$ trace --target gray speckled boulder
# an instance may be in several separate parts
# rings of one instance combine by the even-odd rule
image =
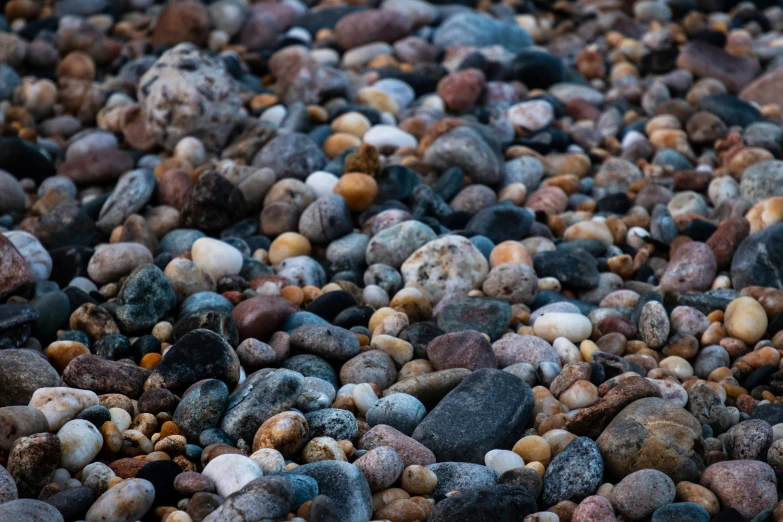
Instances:
[[[372,517],[373,512],[372,503],[372,498],[369,485],[365,477],[357,467],[346,462],[336,461],[321,461],[300,466],[291,471],[292,474],[303,474],[313,478],[318,482],[319,493],[331,498],[342,522],[368,522]]]

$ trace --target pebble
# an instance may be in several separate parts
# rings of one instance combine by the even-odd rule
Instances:
[[[141,518],[152,506],[155,496],[154,486],[148,480],[132,478],[124,481],[102,494],[88,510],[85,517],[85,522],[98,522],[102,520],[115,520],[119,522],[130,522]]]
[[[208,477],[214,482],[217,493],[224,498],[238,491],[250,482],[264,475],[260,466],[251,459],[242,455],[232,454],[223,454],[212,459],[204,468],[202,472],[204,476]]]

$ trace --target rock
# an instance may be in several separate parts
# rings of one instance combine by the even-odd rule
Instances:
[[[524,209],[517,208],[506,204],[497,204],[476,213],[467,224],[465,228],[465,233],[472,236],[479,235],[487,237],[496,244],[509,240],[519,240],[525,238],[529,233],[533,220],[531,213]]]
[[[267,520],[284,519],[290,510],[294,494],[294,489],[291,481],[284,476],[265,476],[251,481],[227,498],[223,504],[205,518],[203,522],[243,522],[247,520]]]
[[[39,433],[18,439],[11,449],[8,455],[7,470],[13,478],[18,490],[19,496],[23,498],[32,498],[38,496],[42,488],[52,480],[54,473],[60,462],[60,440],[56,435],[48,433]]]
[[[554,110],[551,104],[544,100],[533,100],[519,103],[512,106],[505,113],[507,119],[516,126],[530,132],[534,132],[542,129],[548,126],[554,119]]]
[[[359,342],[355,335],[349,331],[338,327],[313,324],[309,324],[298,327],[292,334],[290,341],[292,346],[301,352],[309,353],[330,359],[345,360],[359,354]]]
[[[641,338],[650,348],[655,349],[663,347],[666,343],[669,337],[670,329],[670,324],[668,315],[662,304],[656,301],[650,301],[643,306],[639,324],[639,333]]]
[[[534,324],[534,330],[537,336],[548,342],[553,342],[558,338],[563,337],[574,343],[579,343],[589,337],[592,332],[592,324],[588,318],[580,314],[572,314],[566,313],[550,312],[542,315],[537,318]]]
[[[560,251],[547,251],[538,253],[534,257],[534,268],[538,277],[555,277],[561,284],[581,289],[589,289],[597,286],[599,282],[599,273],[596,266],[580,257]]]
[[[114,182],[124,173],[132,169],[134,165],[134,158],[126,151],[117,149],[94,150],[87,154],[68,159],[60,165],[57,171],[58,176],[62,176],[70,179],[77,184],[85,185]]]
[[[693,241],[683,245],[675,251],[671,258],[664,274],[661,279],[661,284],[672,286],[681,292],[694,291],[702,292],[709,289],[717,272],[717,262],[711,249],[702,242]]]
[[[63,516],[56,508],[45,502],[29,499],[20,499],[5,503],[0,505],[0,519],[13,520],[23,520],[27,522],[64,522]]]
[[[503,337],[493,343],[492,348],[497,358],[499,367],[503,368],[520,363],[527,363],[537,368],[540,363],[545,362],[560,364],[560,359],[557,353],[549,343],[538,337],[530,335],[520,335],[512,334]]]
[[[344,384],[349,384],[374,383],[380,389],[388,389],[395,381],[397,372],[395,364],[392,358],[387,354],[380,350],[371,350],[359,354],[344,363],[340,371],[340,382]]]
[[[482,465],[462,462],[440,462],[426,467],[437,476],[437,485],[431,494],[437,502],[442,501],[451,491],[467,491],[495,485],[498,479],[497,471]]]
[[[730,414],[726,407],[721,400],[719,395],[711,388],[705,384],[697,384],[688,390],[689,400],[688,409],[695,418],[702,424],[709,425],[716,434],[724,432],[730,425],[731,421]]]
[[[771,197],[783,196],[783,189],[778,186],[783,176],[783,161],[774,160],[756,163],[750,166],[743,172],[740,184],[741,195],[754,204]]]
[[[28,340],[32,331],[33,323],[39,319],[39,315],[35,308],[29,305],[13,304],[0,305],[0,348],[5,349],[22,347]]]
[[[11,448],[17,439],[37,433],[47,432],[49,429],[46,417],[39,411],[33,407],[25,406],[6,406],[0,408],[0,449],[7,453]]]
[[[327,408],[308,413],[305,415],[311,438],[320,437],[328,437],[337,440],[354,440],[358,433],[358,425],[356,419],[351,413],[344,410],[333,408]]]
[[[777,88],[778,83],[783,73],[776,68],[773,68],[743,87],[739,94],[739,98],[747,102],[755,103],[761,106],[769,104],[778,104],[783,106],[783,98]]]
[[[96,427],[90,421],[78,419],[67,422],[57,433],[60,443],[61,453],[60,466],[74,474],[93,461],[103,446],[103,437]]]
[[[235,454],[222,454],[211,460],[203,469],[202,474],[211,479],[214,483],[218,494],[225,498],[240,490],[250,482],[262,476],[263,473],[259,465],[251,459],[243,455]]]
[[[766,460],[766,455],[773,441],[772,427],[766,421],[753,419],[736,424],[728,430],[724,439],[724,445],[730,458],[734,460]]]
[[[207,42],[210,20],[209,12],[205,6],[199,2],[188,0],[167,5],[158,15],[151,41],[154,47],[172,47],[185,42],[191,42],[198,46],[204,46]]]
[[[64,387],[55,387],[53,388],[40,388],[33,393],[28,406],[34,408],[42,413],[46,419],[48,427],[46,431],[56,432],[68,422],[76,418],[82,410],[99,404],[99,399],[93,391],[75,389]]]
[[[710,513],[700,505],[690,502],[680,502],[663,506],[656,510],[652,517],[651,522],[710,522]]]
[[[731,302],[726,309],[725,314],[724,325],[729,335],[739,339],[749,345],[753,345],[764,337],[768,324],[767,315],[760,303],[751,297],[741,297]]]
[[[88,272],[90,279],[100,284],[116,281],[122,277],[126,276],[136,269],[144,265],[152,264],[154,258],[148,248],[138,243],[123,243],[103,244],[98,246],[88,265]]]
[[[288,301],[282,298],[274,296],[259,296],[244,301],[234,308],[232,316],[239,332],[240,340],[251,338],[261,340],[267,340],[275,331],[279,329],[286,318],[298,310]]]
[[[117,522],[131,522],[141,519],[152,506],[155,496],[155,489],[148,480],[132,478],[128,479],[113,487],[100,496],[88,511],[85,517],[85,522],[99,522],[110,520]]]
[[[774,507],[777,502],[777,482],[774,472],[770,466],[764,462],[745,460],[720,462],[713,464],[706,469],[701,477],[700,484],[710,489],[718,497],[723,507],[735,509],[747,520],[751,519],[763,511]]]
[[[586,498],[580,503],[573,512],[572,522],[593,522],[597,521],[606,522],[617,522],[610,501],[604,497],[599,495],[595,495]]]
[[[373,511],[371,492],[366,479],[358,468],[346,462],[334,461],[322,461],[299,466],[289,472],[296,475],[303,474],[314,478],[318,484],[318,492],[332,499],[340,520],[346,522],[365,522],[371,519]]]
[[[440,461],[483,462],[484,456],[490,449],[509,449],[520,437],[530,421],[534,401],[529,386],[516,376],[495,369],[481,369],[472,373],[432,410],[416,428],[412,437],[431,450]]]
[[[377,425],[365,433],[360,439],[357,448],[368,451],[378,447],[387,446],[393,448],[402,460],[405,467],[415,465],[426,466],[435,463],[435,457],[429,449],[417,441],[412,438],[407,436],[393,428],[385,425]]]
[[[228,405],[219,427],[235,440],[243,439],[247,441],[252,441],[255,434],[264,421],[277,414],[288,410],[294,403],[304,387],[304,377],[299,373],[287,370],[280,370],[264,375],[259,372],[248,377],[229,397]]]
[[[380,398],[378,402],[368,411],[366,416],[368,424],[372,427],[383,424],[392,427],[406,435],[410,436],[426,414],[426,409],[422,403],[413,396],[403,393],[397,393]]]
[[[83,520],[89,508],[95,501],[97,497],[95,492],[91,488],[84,486],[76,486],[78,487],[69,488],[54,494],[45,500],[46,503],[55,507],[63,517],[66,522],[74,522],[78,520]]]
[[[483,335],[476,331],[470,329],[466,331],[445,334],[434,339],[427,347],[427,357],[437,371],[453,368],[466,368],[472,371],[482,368],[497,368],[497,361],[491,345]]]
[[[4,232],[4,234],[10,241],[26,261],[36,280],[41,281],[46,281],[50,276],[52,269],[52,258],[34,235],[21,231]]]
[[[454,332],[468,330],[474,330],[488,335],[492,341],[498,339],[506,331],[512,314],[511,306],[506,302],[500,299],[483,297],[462,297],[450,301],[443,307],[438,317],[438,326],[445,332]]]
[[[775,263],[770,261],[778,256],[779,243],[778,238],[783,232],[783,224],[775,224],[748,236],[739,246],[731,264],[731,276],[734,289],[741,289],[747,286],[762,286],[783,289],[783,276]]]
[[[426,150],[424,154],[424,161],[439,171],[443,172],[451,167],[458,167],[470,178],[475,182],[491,186],[495,185],[503,179],[503,165],[496,151],[490,144],[486,142],[480,133],[471,127],[461,126],[440,135]]]
[[[366,261],[368,265],[383,263],[399,269],[405,260],[412,255],[415,251],[429,242],[436,239],[436,235],[431,228],[418,221],[406,221],[385,229],[372,237],[369,242],[366,249]]]
[[[383,490],[391,486],[400,476],[404,468],[402,461],[393,448],[386,446],[381,446],[369,451],[353,462],[358,467],[367,480],[371,491],[376,492]]]
[[[45,179],[56,175],[56,171],[53,163],[34,146],[28,142],[19,138],[2,138],[0,141],[0,169],[7,172],[18,179],[21,179],[26,176],[30,176],[38,183]]]
[[[299,220],[299,232],[313,243],[328,243],[352,232],[351,214],[344,199],[336,194],[332,194],[318,199],[305,209]]]
[[[11,295],[21,291],[33,284],[34,280],[34,274],[24,258],[9,239],[3,235],[0,238],[0,300],[4,300]]]
[[[634,520],[647,519],[661,507],[672,503],[675,498],[675,485],[671,478],[659,471],[647,469],[634,472],[626,477],[616,485],[612,493],[611,501],[616,510],[622,515]]]
[[[683,480],[694,481],[698,480],[704,468],[704,463],[695,449],[700,442],[702,430],[701,425],[690,413],[675,404],[664,399],[650,397],[638,400],[623,409],[611,422],[596,441],[604,461],[607,477],[611,480],[620,480],[631,473],[643,469],[656,469],[664,473],[677,483]]]
[[[456,113],[462,113],[473,107],[485,89],[486,81],[484,73],[477,69],[468,69],[454,72],[446,76],[439,81],[437,87],[438,96],[442,99],[449,110]]]
[[[401,12],[385,9],[378,10],[366,10],[349,14],[341,19],[335,26],[335,36],[338,44],[344,49],[351,49],[374,42],[385,42],[392,43],[408,35],[412,29],[413,24],[411,19]]]
[[[217,427],[228,403],[229,395],[229,390],[224,382],[216,379],[206,379],[191,386],[185,394],[174,412],[172,420],[183,432],[188,440],[197,442],[201,433],[206,429]]]
[[[405,379],[393,385],[384,391],[384,395],[389,395],[393,393],[406,393],[415,397],[421,401],[428,409],[432,409],[442,398],[462,382],[471,372],[466,369],[451,369],[449,370],[438,371]]]
[[[402,265],[401,272],[406,282],[415,282],[421,284],[433,297],[436,302],[440,300],[446,294],[472,290],[479,287],[488,273],[488,263],[482,254],[468,239],[458,236],[447,236],[442,238],[431,241],[412,254]]]
[[[203,379],[212,378],[222,381],[227,385],[229,389],[233,389],[239,381],[240,366],[238,358],[233,348],[219,335],[211,331],[203,329],[197,329],[188,333],[180,339],[169,349],[164,357],[158,364],[144,385],[145,390],[159,387],[168,389],[176,394],[180,394],[193,384]]]
[[[214,150],[223,146],[242,112],[238,86],[226,72],[222,62],[213,60],[200,53],[196,46],[186,43],[177,46],[163,54],[153,66],[140,78],[138,93],[146,129],[158,144],[169,150],[173,149],[184,135],[199,138],[207,149]]]
[[[499,45],[513,52],[517,52],[533,45],[533,41],[526,31],[514,24],[508,22],[495,19],[485,15],[472,12],[462,12],[449,17],[436,30],[433,37],[433,43],[439,48],[444,50],[449,47],[459,46],[474,47],[478,48]]]
[[[121,177],[111,194],[102,207],[96,224],[102,232],[109,233],[116,227],[122,225],[127,217],[136,213],[146,205],[156,188],[156,178],[149,170],[140,169],[129,172]]]
[[[260,168],[265,167],[271,168],[275,173],[277,179],[290,178],[305,180],[311,173],[323,169],[326,163],[326,157],[319,147],[306,135],[299,133],[291,133],[275,137],[260,150],[253,160],[252,166]]]
[[[488,522],[494,520],[505,520],[519,522],[537,510],[535,500],[525,487],[511,484],[503,484],[468,490],[459,495],[443,500],[436,505],[428,519],[432,522],[444,522],[452,520],[469,520],[479,522]]]
[[[68,386],[92,391],[99,395],[114,393],[124,395],[129,398],[136,399],[143,393],[145,382],[149,375],[149,371],[132,365],[106,360],[91,354],[85,354],[77,357],[70,362],[63,373],[63,382]],[[57,383],[49,386],[56,386]]]
[[[594,493],[602,483],[604,470],[604,465],[598,447],[595,442],[586,437],[578,437],[568,444],[552,461],[546,471],[542,496],[542,502],[547,506],[551,506],[565,500],[578,500]]]
[[[486,295],[504,300],[513,305],[518,304],[532,305],[538,292],[538,280],[534,270],[530,266],[519,263],[507,263],[494,267],[489,273],[483,284],[482,289]]]
[[[241,190],[222,175],[212,171],[208,171],[200,175],[184,200],[181,210],[181,222],[185,227],[199,229],[209,233],[215,233],[238,221],[243,216],[244,206],[244,196]]]
[[[756,62],[745,57],[731,55],[720,48],[703,41],[692,41],[682,49],[677,59],[677,68],[685,69],[700,77],[710,77],[718,79],[732,92],[736,92],[749,84],[759,74],[759,67]]]
[[[568,431],[579,435],[591,437],[598,437],[617,414],[627,406],[640,399],[648,397],[660,397],[661,393],[655,385],[646,379],[639,376],[632,375],[624,379],[611,389],[594,405],[580,410],[570,418],[566,426]]]
[[[11,349],[7,350],[0,350],[0,407],[14,405],[27,404],[37,389],[47,387],[53,387],[59,385],[59,377],[56,371],[42,356],[31,350],[25,349]]]
[[[135,269],[128,277],[122,287],[111,310],[117,322],[125,333],[132,334],[138,334],[149,330],[168,312],[174,309],[176,305],[176,299],[173,288],[164,274],[156,265],[146,265]]]

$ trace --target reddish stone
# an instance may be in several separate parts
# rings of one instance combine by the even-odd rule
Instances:
[[[192,178],[184,171],[180,169],[170,169],[164,173],[158,183],[158,195],[160,203],[180,210],[184,204],[194,184]]]
[[[387,425],[380,424],[374,427],[361,437],[358,443],[358,449],[369,450],[382,446],[389,446],[393,448],[401,458],[405,467],[416,465],[426,466],[437,462],[432,451],[419,442],[412,438]]]
[[[732,92],[737,92],[751,82],[758,74],[760,69],[758,63],[750,58],[731,55],[722,49],[706,42],[698,41],[692,41],[682,48],[677,60],[677,68],[688,70],[698,77],[710,77],[718,79]]]
[[[704,192],[707,188],[712,178],[710,173],[696,170],[685,170],[675,172],[673,177],[675,189],[679,191],[689,191]]]
[[[736,216],[723,221],[718,228],[707,241],[706,244],[713,252],[719,268],[728,268],[731,264],[735,252],[740,244],[750,233],[750,225],[747,219],[741,216]]]
[[[34,283],[34,277],[25,259],[5,236],[0,235],[0,301],[4,301],[9,296],[23,290]]]
[[[132,458],[123,458],[114,461],[109,464],[109,467],[114,471],[115,475],[124,479],[134,478],[140,469],[149,463],[145,460]]]
[[[565,211],[568,203],[568,196],[561,188],[554,186],[544,186],[529,195],[525,203],[526,207],[537,211],[541,211],[549,215],[555,215]]]
[[[188,0],[177,2],[170,2],[159,15],[153,32],[151,41],[154,47],[172,47],[184,42],[191,42],[199,46],[204,46],[207,42],[209,34],[210,19],[208,9],[200,2]]]
[[[341,47],[346,50],[374,42],[383,42],[392,43],[407,36],[413,28],[413,22],[409,17],[399,12],[380,9],[382,10],[366,10],[350,14],[342,18],[335,27],[336,40]]]
[[[717,271],[717,262],[712,250],[704,243],[693,241],[680,246],[672,255],[666,270],[661,279],[661,285],[671,286],[682,292],[693,291],[705,291],[709,289],[715,278]]]
[[[80,184],[100,184],[114,182],[124,173],[134,167],[135,162],[131,154],[126,151],[117,149],[108,149],[82,155],[70,160],[65,161],[58,170],[58,175],[67,177]]]
[[[472,371],[482,368],[497,368],[497,360],[490,343],[482,334],[473,330],[444,334],[431,341],[427,347],[427,356],[435,369],[440,370],[455,368],[466,368]]]
[[[298,308],[288,301],[280,297],[274,296],[259,296],[244,301],[232,310],[232,316],[237,327],[240,339],[254,338],[260,340],[265,340],[274,333],[288,316],[296,312]]]
[[[477,69],[466,69],[448,75],[441,79],[437,86],[437,93],[443,100],[449,110],[458,113],[464,112],[471,108],[477,101],[485,88],[486,82],[483,72]]]

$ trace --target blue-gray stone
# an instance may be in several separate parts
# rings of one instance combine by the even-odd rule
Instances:
[[[422,420],[426,414],[426,409],[422,403],[417,398],[405,393],[396,393],[382,398],[367,412],[366,417],[368,424],[372,427],[381,424],[388,425],[409,436],[413,433],[415,429]]]
[[[544,506],[548,507],[565,500],[577,501],[593,494],[602,483],[604,468],[603,461],[598,447],[594,441],[586,437],[578,437],[568,444],[565,449],[554,458],[547,469],[544,479],[544,485],[542,499]]]
[[[179,255],[190,249],[195,241],[206,236],[202,231],[194,229],[177,229],[166,234],[161,240],[159,245],[161,253],[170,253],[174,255]]]
[[[360,470],[355,466],[346,462],[328,460],[303,465],[296,468],[289,473],[297,475],[302,474],[314,478],[318,484],[319,493],[327,496],[332,499],[337,510],[339,518],[342,522],[367,522],[372,518],[373,510],[372,497],[368,482]]]
[[[701,506],[691,502],[681,502],[662,506],[655,511],[652,516],[651,522],[710,522],[710,514]]]
[[[436,501],[443,500],[448,492],[469,490],[496,485],[499,476],[496,471],[486,466],[480,464],[464,462],[440,462],[426,466],[437,476],[437,484],[432,494]]]
[[[456,46],[479,47],[486,47],[494,45],[500,45],[515,53],[533,45],[533,40],[527,32],[512,22],[498,20],[485,15],[472,12],[463,12],[454,15],[445,20],[436,30],[433,37],[433,42],[438,48],[443,49]]]
[[[182,318],[194,312],[208,310],[219,310],[230,314],[233,310],[234,306],[230,301],[221,295],[214,292],[205,291],[193,294],[184,300],[180,308],[179,317]]]

